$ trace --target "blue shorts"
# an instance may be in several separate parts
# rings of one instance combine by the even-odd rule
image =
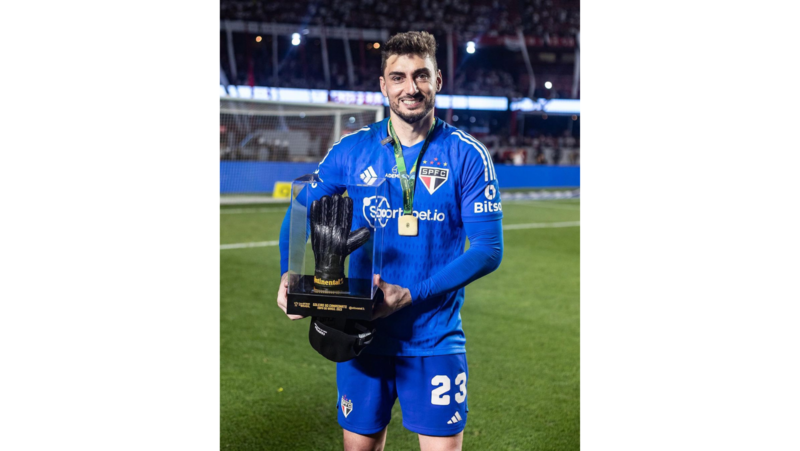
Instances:
[[[382,430],[389,424],[395,399],[400,399],[404,427],[415,433],[434,436],[448,436],[458,434],[464,429],[467,419],[467,387],[468,371],[466,357],[464,353],[448,355],[408,357],[381,356],[364,354],[352,360],[337,364],[338,412],[338,422],[346,430],[364,435],[372,434]]]

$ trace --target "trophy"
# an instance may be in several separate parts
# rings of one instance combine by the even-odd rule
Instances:
[[[336,194],[314,199],[310,190],[323,183],[315,173],[297,178],[292,184],[292,199],[290,219],[289,256],[289,285],[287,293],[287,313],[308,316],[371,320],[373,304],[382,294],[374,283],[373,274],[380,274],[384,224],[378,208],[388,195],[385,179],[372,180],[372,184],[366,184],[359,180],[346,184],[346,196]]]

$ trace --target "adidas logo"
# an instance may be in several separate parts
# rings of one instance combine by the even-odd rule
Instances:
[[[447,424],[453,424],[458,422],[462,420],[462,419],[458,411],[456,411],[455,414]]]
[[[360,177],[365,184],[370,185],[374,183],[377,178],[377,175],[374,170],[372,166],[369,166],[364,172],[360,174]]]

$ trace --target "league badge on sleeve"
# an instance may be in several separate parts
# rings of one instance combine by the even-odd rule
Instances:
[[[445,183],[449,174],[449,168],[431,167],[420,167],[419,174],[420,178],[427,190],[431,195]]]

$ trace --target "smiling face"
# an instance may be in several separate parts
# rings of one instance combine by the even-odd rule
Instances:
[[[401,119],[410,124],[414,124],[426,116],[433,110],[435,103],[435,94],[441,89],[442,79],[441,72],[435,68],[434,62],[430,56],[423,57],[415,54],[392,55],[387,58],[384,73],[380,78],[381,91],[389,100],[390,108],[393,113]]]

